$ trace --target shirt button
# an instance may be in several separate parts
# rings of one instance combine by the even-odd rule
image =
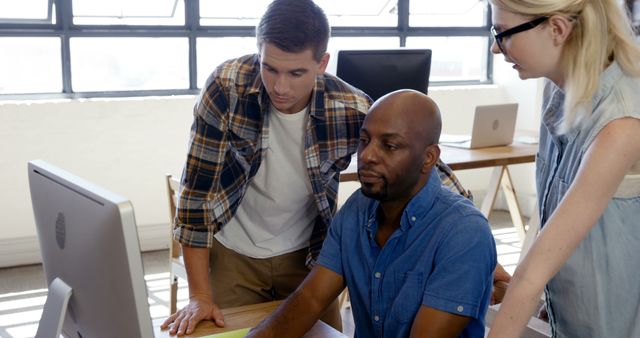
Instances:
[[[462,312],[464,309],[464,307],[460,305],[460,306],[457,307],[457,311],[460,312]]]
[[[375,314],[374,319],[377,323],[380,319],[381,318],[377,315],[376,316]]]
[[[378,279],[381,277],[381,273],[379,272],[377,272],[374,274],[375,278],[379,278]]]
[[[414,216],[412,216],[411,219],[412,222],[415,222],[416,221],[416,217]]]

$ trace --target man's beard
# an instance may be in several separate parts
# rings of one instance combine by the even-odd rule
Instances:
[[[370,198],[380,201],[385,201],[388,197],[388,184],[387,179],[383,177],[382,179],[384,183],[383,183],[381,188],[377,191],[371,191],[373,190],[366,185],[368,184],[362,184],[362,186],[361,190],[364,195]]]

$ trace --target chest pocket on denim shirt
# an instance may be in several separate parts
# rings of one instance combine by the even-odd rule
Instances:
[[[548,176],[548,173],[545,171],[548,169],[545,161],[540,153],[538,153],[535,157],[535,166],[536,184],[539,185],[542,183],[545,187],[541,189],[547,188],[546,187],[546,183],[548,182],[542,182],[541,179]],[[538,192],[538,193],[542,194],[543,192],[540,188]]]
[[[546,222],[558,205],[571,185],[562,178],[562,170],[554,177],[549,177],[552,173],[550,167],[543,157],[540,153],[536,155],[536,181],[539,198],[542,198],[546,196],[545,205],[538,207],[544,209],[545,222]]]
[[[411,271],[404,273],[396,273],[395,277],[398,288],[398,291],[393,302],[389,313],[389,317],[396,319],[401,323],[405,323],[413,321],[422,303],[424,285],[424,273],[422,272]]]
[[[547,217],[550,217],[552,213],[558,206],[563,197],[565,196],[571,184],[566,183],[561,177],[554,177],[549,188],[549,191],[546,203],[550,208],[547,212]]]

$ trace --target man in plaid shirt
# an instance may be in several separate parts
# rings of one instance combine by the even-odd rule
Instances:
[[[358,146],[360,128],[371,102],[367,95],[325,71],[329,58],[326,51],[330,30],[327,18],[322,10],[310,0],[275,0],[267,9],[256,29],[259,53],[230,60],[218,66],[206,83],[195,106],[189,149],[181,183],[174,236],[182,245],[189,286],[189,304],[166,320],[162,327],[171,326],[171,334],[190,334],[201,320],[212,320],[219,326],[225,325],[220,309],[284,298],[295,290],[308,273],[318,254],[336,209],[339,173],[347,167]],[[438,166],[441,179],[454,190],[467,195],[448,168],[440,162]],[[321,319],[337,328],[342,328],[338,306],[335,301]]]

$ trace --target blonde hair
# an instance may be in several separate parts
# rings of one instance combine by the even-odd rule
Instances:
[[[620,6],[616,0],[488,0],[494,5],[511,12],[528,16],[545,16],[560,15],[571,19],[574,23],[573,30],[565,44],[562,56],[561,65],[565,73],[564,90],[566,97],[564,105],[564,114],[561,132],[567,132],[592,114],[592,103],[593,97],[598,88],[599,81],[604,68],[615,60],[624,72],[633,76],[640,76],[640,46],[635,40],[633,29],[626,11]]]

